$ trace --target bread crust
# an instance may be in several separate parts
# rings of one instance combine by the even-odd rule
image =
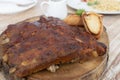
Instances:
[[[102,15],[96,14],[98,13],[90,12],[84,12],[82,15],[83,24],[84,24],[86,31],[90,33],[96,37],[97,38],[99,38],[101,35],[103,31],[103,25],[102,20],[103,22]],[[88,23],[91,22],[91,24]],[[88,19],[87,20],[87,18],[88,18]],[[93,20],[94,20],[94,21],[93,22]],[[92,26],[91,27],[91,25],[92,25]]]
[[[76,26],[83,25],[82,18],[81,16],[75,14],[71,14],[67,16],[64,20],[65,23],[72,26]]]

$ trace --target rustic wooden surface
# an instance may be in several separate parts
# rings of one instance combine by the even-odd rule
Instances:
[[[105,71],[103,76],[101,80],[120,80],[120,15],[104,15],[104,24],[107,30],[107,31],[109,38],[110,44],[109,51],[110,49],[109,54],[109,60],[107,69]],[[42,1],[46,1],[44,0],[39,0],[39,2],[35,7],[28,10],[27,11],[15,14],[7,15],[0,15],[0,31],[1,29],[0,33],[5,30],[6,26],[9,24],[13,24],[24,20],[30,18],[34,16],[39,16],[43,13],[42,12],[40,8],[40,4]],[[0,73],[0,80],[4,80],[3,76]],[[69,12],[73,11],[73,10],[69,8]]]
[[[105,55],[103,56],[97,57],[95,58],[80,64],[80,63],[69,64],[65,64],[59,67],[61,68],[56,71],[58,72],[52,73],[51,73],[47,71],[46,70],[42,71],[39,72],[29,76],[28,79],[29,80],[62,80],[60,79],[67,80],[89,80],[87,79],[91,80],[95,80],[99,79],[101,75],[105,69],[108,61],[108,51],[109,51],[107,47],[107,51]],[[99,39],[98,41],[103,42],[108,48],[109,43],[108,36],[106,32],[106,30],[104,27],[104,31],[103,33]],[[34,17],[36,18],[32,18],[25,21],[29,22],[33,22],[39,20],[39,17]]]

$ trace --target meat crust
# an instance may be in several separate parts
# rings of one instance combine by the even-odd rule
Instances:
[[[9,67],[9,73],[14,75],[18,77],[24,77],[31,74],[47,68],[51,65],[56,64],[68,63],[77,58],[77,61],[85,60],[91,58],[89,57],[94,57],[94,56],[93,52],[100,56],[104,55],[106,51],[106,47],[103,43],[97,42],[96,38],[90,34],[82,30],[77,27],[72,27],[66,24],[62,21],[56,18],[51,17],[45,18],[46,17],[41,17],[40,20],[37,21],[32,23],[28,22],[23,22],[19,24],[11,25],[9,25],[7,29],[3,32],[1,36],[5,39],[9,39],[9,42],[3,44],[4,48],[3,61],[3,63],[6,63]]]

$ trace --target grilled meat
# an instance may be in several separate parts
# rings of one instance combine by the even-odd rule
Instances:
[[[3,32],[1,36],[4,42],[7,38],[7,41],[9,42],[1,44],[4,46],[3,63],[6,63],[9,67],[9,73],[14,75],[15,76],[20,77],[24,77],[31,74],[39,71],[45,69],[54,64],[59,64],[71,62],[73,60],[78,59],[75,61],[79,61],[88,59],[91,57],[104,55],[106,51],[106,47],[103,43],[97,42],[96,38],[90,34],[76,27],[72,27],[66,24],[62,21],[56,18],[50,17],[49,18],[41,17],[38,21],[30,23],[31,22],[23,22],[19,24],[11,25],[9,25],[7,29]]]

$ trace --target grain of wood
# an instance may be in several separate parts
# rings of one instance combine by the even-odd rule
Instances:
[[[120,55],[120,15],[104,15],[104,24],[107,29],[108,34],[110,42],[110,48],[109,57],[110,55],[109,61],[108,68],[105,73],[107,75],[102,78],[105,80],[109,80],[104,78],[107,78],[105,77],[111,74],[113,73],[109,73],[110,71],[111,66],[114,66],[113,70],[114,69],[117,70],[117,72],[116,70],[114,75],[113,77],[112,75],[108,78],[112,77],[111,80],[114,76],[115,77],[116,80],[120,80],[120,71],[119,67],[116,67],[116,65],[114,65],[114,63],[119,65],[120,67],[120,64],[118,64],[120,61],[119,59],[120,57],[119,53]],[[24,20],[31,17],[36,16],[40,16],[42,13],[40,9],[40,3],[45,0],[39,0],[39,2],[36,7],[33,8],[24,12],[18,13],[19,14],[7,15],[0,15],[0,33],[5,30],[5,27],[9,24],[13,24]],[[5,80],[2,74],[0,72],[0,80]],[[75,11],[70,8],[69,9],[69,12],[73,12]]]
[[[110,44],[109,60],[108,67],[105,72],[104,75],[105,73],[103,80],[120,80],[119,76],[120,78],[120,26],[119,28],[120,24],[120,19],[118,20],[116,20],[118,21],[114,23],[109,27],[107,28],[109,36]]]

